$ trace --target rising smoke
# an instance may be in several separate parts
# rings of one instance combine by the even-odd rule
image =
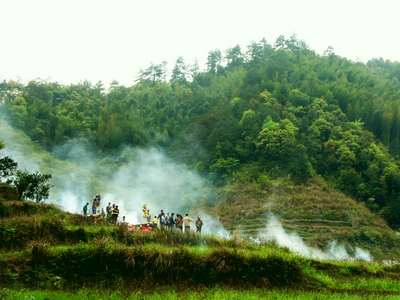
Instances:
[[[118,154],[104,158],[99,158],[87,149],[86,145],[74,140],[53,150],[53,155],[61,159],[55,159],[48,153],[39,149],[21,132],[15,131],[3,120],[0,125],[1,129],[0,139],[6,141],[6,147],[3,151],[3,155],[12,157],[19,165],[19,169],[24,169],[29,172],[50,173],[52,178],[50,183],[55,186],[50,190],[50,195],[46,203],[56,204],[66,211],[80,213],[84,204],[91,201],[96,194],[101,194],[102,198],[100,210],[110,203],[118,205],[120,210],[120,216],[126,216],[126,221],[130,223],[142,222],[142,205],[146,204],[153,216],[158,214],[162,208],[166,212],[184,214],[189,213],[193,219],[199,215],[203,216],[203,212],[199,208],[201,202],[210,197],[212,190],[212,185],[185,165],[172,160],[161,150],[156,148],[143,149],[126,147]],[[207,231],[211,221],[207,220],[205,230]],[[210,228],[219,228],[214,226]]]
[[[325,251],[314,247],[307,246],[301,238],[295,233],[286,233],[281,223],[276,216],[271,213],[268,216],[268,222],[264,230],[259,232],[259,239],[268,240],[274,240],[281,247],[287,247],[292,251],[306,257],[328,260],[326,259],[341,260],[359,260],[372,261],[372,258],[368,251],[355,247],[353,255],[349,254],[344,246],[336,241],[329,242]]]

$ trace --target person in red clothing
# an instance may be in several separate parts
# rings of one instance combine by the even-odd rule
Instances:
[[[183,219],[181,215],[180,214],[176,222],[176,227],[182,231],[183,231]]]

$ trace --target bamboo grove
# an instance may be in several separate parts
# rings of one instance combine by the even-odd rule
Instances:
[[[318,175],[337,188],[367,205],[370,209],[383,215],[392,227],[399,228],[400,198],[399,142],[400,126],[400,63],[375,58],[365,63],[352,61],[335,54],[331,46],[322,55],[318,55],[294,35],[287,38],[280,36],[272,46],[264,40],[253,42],[242,50],[238,45],[225,51],[215,50],[209,52],[205,70],[200,70],[197,63],[187,64],[182,57],[178,58],[169,77],[166,62],[151,65],[148,69],[140,71],[135,83],[130,88],[113,81],[107,90],[101,82],[94,84],[87,81],[69,85],[38,79],[25,84],[11,80],[0,83],[0,100],[3,113],[15,128],[22,130],[33,140],[49,151],[58,146],[78,140],[102,155],[118,152],[123,145],[135,147],[160,146],[172,156],[178,157],[198,171],[217,180],[222,185],[229,181],[258,182],[286,175],[299,182]]]

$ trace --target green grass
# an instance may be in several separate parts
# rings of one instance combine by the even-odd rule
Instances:
[[[190,246],[186,244],[180,246],[153,242],[137,246],[128,246],[115,242],[112,238],[105,236],[93,240],[89,243],[81,243],[69,246],[64,245],[52,246],[44,242],[35,243],[31,251],[7,253],[0,261],[0,281],[3,281],[3,287],[13,288],[21,284],[26,287],[45,289],[57,288],[64,291],[101,286],[110,280],[117,280],[113,288],[126,292],[132,292],[131,286],[143,291],[149,288],[148,282],[157,282],[157,290],[179,282],[184,286],[191,286],[195,289],[223,285],[242,289],[261,286],[269,289],[281,286],[316,289],[323,288],[337,292],[400,293],[400,267],[396,265],[389,266],[361,261],[322,261],[300,257],[285,248],[280,248],[273,244],[257,245],[245,242],[233,244],[207,246],[201,245]],[[169,232],[160,233],[169,236]],[[188,238],[197,239],[196,235]]]
[[[256,244],[243,237],[243,233],[255,232],[261,218],[250,219],[232,239],[221,239],[213,235],[164,231],[159,230],[148,233],[134,230],[130,231],[127,227],[112,225],[56,210],[54,217],[50,210],[41,206],[37,209],[28,207],[28,213],[18,213],[11,217],[0,218],[0,234],[3,239],[0,249],[0,299],[56,299],[64,299],[129,299],[155,299],[159,297],[197,299],[360,299],[375,297],[372,299],[395,299],[400,292],[400,264],[386,265],[361,261],[322,261],[298,256],[285,247],[279,247],[274,241],[262,240],[260,244]],[[386,242],[388,247],[393,247],[392,240],[386,241],[385,233],[375,227],[365,225],[355,228],[352,237],[370,240],[369,247],[373,247],[372,239],[381,244]],[[300,235],[307,235],[310,240],[321,241],[328,233],[315,234],[300,223],[298,228],[292,230]],[[345,234],[348,229],[342,221],[326,221],[330,224],[341,224],[337,227],[332,227],[337,233]],[[323,220],[300,220],[308,226],[323,224]],[[295,227],[296,223],[290,220],[289,224]],[[386,255],[385,248],[381,248],[382,254]],[[25,205],[17,204],[24,209]]]
[[[185,299],[190,300],[205,299],[224,300],[229,299],[236,300],[280,299],[291,300],[319,300],[323,299],[342,300],[363,300],[367,299],[382,300],[395,300],[399,299],[399,294],[393,293],[362,292],[354,293],[350,292],[318,291],[297,291],[282,289],[267,290],[263,289],[241,290],[221,288],[203,289],[192,291],[188,290],[178,291],[172,288],[157,291],[151,290],[144,292],[134,292],[128,295],[120,292],[113,292],[83,289],[73,293],[68,293],[56,291],[36,291],[23,289],[21,290],[8,290],[6,289],[0,290],[0,299],[5,300],[24,300],[28,299],[43,300],[53,299],[62,300],[99,300],[112,299],[117,300],[121,299],[132,300],[138,299],[145,300],[176,300]]]

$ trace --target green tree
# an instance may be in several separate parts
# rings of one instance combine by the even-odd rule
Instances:
[[[273,79],[278,73],[279,79],[283,79],[285,75],[288,70],[290,65],[289,62],[289,56],[287,52],[283,50],[277,50],[270,56],[266,66],[266,75],[267,73],[269,79]]]
[[[239,164],[241,162],[237,159],[232,157],[227,157],[223,155],[223,148],[221,144],[217,142],[215,153],[215,157],[212,161],[211,163],[210,170],[215,173],[218,173],[222,178],[226,179],[233,176],[234,172]]]
[[[219,66],[221,65],[222,59],[222,55],[220,50],[216,49],[217,50],[211,51],[209,52],[207,60],[207,70],[209,73],[216,74]]]
[[[298,106],[305,106],[309,105],[310,101],[310,96],[301,92],[300,90],[296,89],[294,90],[292,90],[289,95],[289,99],[288,99],[293,105]]]
[[[289,120],[282,120],[279,129],[275,129],[271,130],[266,127],[260,132],[258,136],[257,147],[260,152],[272,158],[279,159],[284,159],[288,157],[292,152],[292,151],[297,144],[296,137],[298,130]]]
[[[264,38],[258,42],[254,42],[254,40],[248,47],[247,45],[247,50],[246,54],[248,62],[249,63],[253,65],[258,62],[263,57],[269,55],[274,51],[271,45]]]
[[[227,60],[227,64],[228,68],[238,67],[239,66],[243,64],[244,60],[243,53],[242,55],[241,49],[239,45],[236,45],[236,46],[227,50],[226,53],[225,59]]]
[[[38,202],[40,202],[48,198],[50,188],[53,186],[47,182],[53,177],[49,174],[40,174],[37,172],[33,173],[29,173],[26,171],[19,171],[19,169],[16,173],[16,177],[14,183],[17,190],[19,196],[21,200],[32,200]]]
[[[14,174],[18,166],[18,163],[16,162],[11,158],[7,156],[0,158],[0,181],[1,183],[3,177],[5,179]]]
[[[27,109],[28,105],[26,101],[23,96],[19,96],[17,97],[16,97],[11,108],[11,118],[14,126],[20,129],[25,129],[25,127],[26,121],[28,117],[28,113]]]
[[[188,67],[185,64],[184,58],[180,56],[176,61],[175,65],[172,71],[171,82],[175,81],[173,80],[177,80],[181,83],[185,83],[188,70],[187,71]]]
[[[138,78],[136,81],[140,82],[144,82],[147,80],[154,82],[160,81],[164,81],[166,76],[167,70],[166,71],[167,61],[163,61],[163,62],[159,64],[155,64],[151,63],[150,67],[144,70],[142,68],[139,72]]]

